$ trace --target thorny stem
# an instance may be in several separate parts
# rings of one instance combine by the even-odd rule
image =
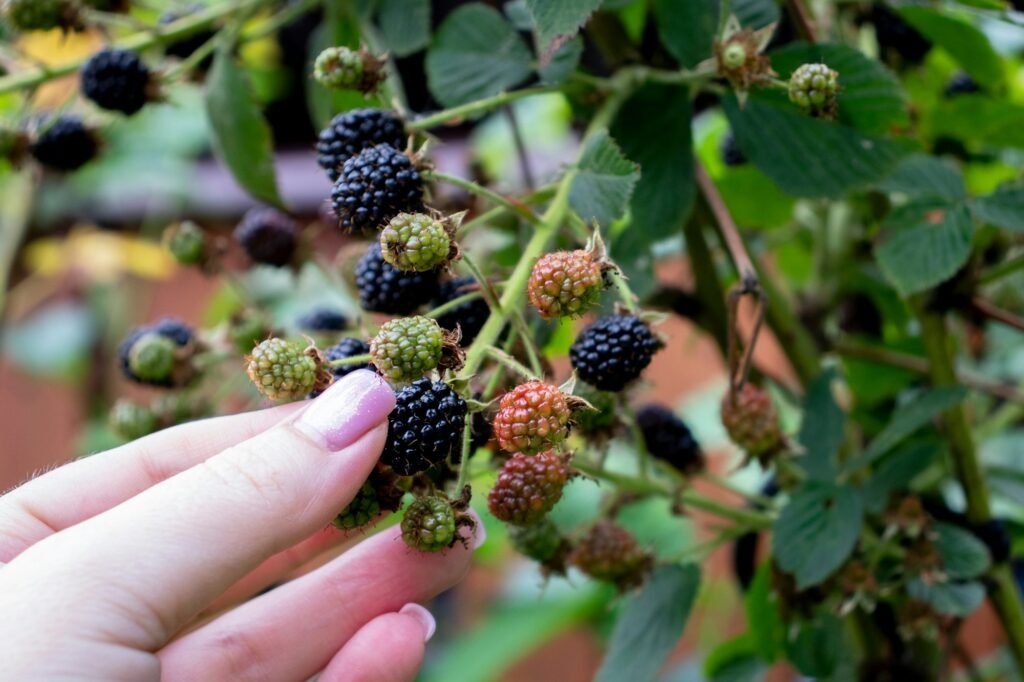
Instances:
[[[639,309],[636,296],[629,286],[625,276],[617,268],[613,268],[608,271],[609,277],[618,294],[619,298],[629,313],[636,315]]]
[[[422,314],[425,317],[435,319],[447,313],[464,304],[485,296],[482,291],[472,291],[461,295]]]
[[[354,365],[369,363],[372,357],[368,354],[363,354],[335,360],[329,361],[325,364],[332,368],[337,368]]]
[[[961,404],[946,410],[943,421],[956,474],[965,494],[967,518],[974,524],[983,524],[991,520],[991,507],[989,493],[970,428],[965,407]],[[991,569],[988,584],[989,597],[999,616],[1005,630],[1010,648],[1020,669],[1024,671],[1024,604],[1008,564],[1002,562]],[[922,340],[929,359],[930,375],[934,386],[958,385],[944,314],[922,310],[919,314]]]
[[[507,353],[493,346],[487,349],[487,355],[496,362],[518,374],[526,380],[536,380],[539,376],[528,368],[520,363]]]
[[[470,452],[472,436],[472,427],[473,415],[467,412],[464,423],[461,452],[459,467],[455,490],[460,495],[467,481],[469,468],[468,463]]]
[[[755,288],[758,283],[758,276],[735,223],[714,183],[701,164],[698,161],[695,165],[696,182],[708,205],[718,225],[727,249],[738,273],[741,283],[748,288]]]
[[[406,126],[409,131],[421,131],[449,123],[460,121],[473,115],[493,110],[516,100],[537,95],[555,93],[561,90],[556,86],[544,86],[503,92],[490,97],[447,109],[407,122]]]
[[[517,204],[494,191],[471,181],[434,170],[424,172],[424,179],[441,181],[463,189],[471,193],[485,198],[503,207],[534,226],[541,222],[534,212],[523,206]]]
[[[514,108],[506,104],[503,108],[507,118],[516,150],[518,160],[523,183],[528,190],[532,191],[535,186],[535,182],[530,162],[529,155]]]
[[[1013,313],[1000,308],[981,296],[974,296],[971,302],[973,309],[987,318],[1005,325],[1020,331],[1024,331],[1024,318]]]

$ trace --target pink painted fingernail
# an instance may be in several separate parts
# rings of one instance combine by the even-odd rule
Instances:
[[[430,612],[421,605],[414,603],[410,603],[403,606],[398,613],[411,617],[419,622],[423,629],[424,635],[423,641],[426,642],[430,640],[436,631],[436,621]]]
[[[347,375],[333,384],[296,418],[295,426],[313,438],[322,440],[325,447],[332,452],[340,450],[355,442],[363,435],[383,422],[395,406],[395,395],[393,389],[378,375],[368,370],[358,370]]]

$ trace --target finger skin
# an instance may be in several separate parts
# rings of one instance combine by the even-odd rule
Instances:
[[[424,603],[457,583],[469,569],[471,552],[459,544],[443,552],[428,554],[409,549],[400,538],[400,529],[394,526],[365,541],[324,566],[238,607],[220,618],[174,642],[159,653],[166,679],[200,682],[219,680],[304,680],[326,667],[333,656],[365,624],[384,613],[395,612],[408,602]]]
[[[31,613],[33,618],[52,617],[51,640],[87,635],[141,650],[155,651],[226,589],[271,556],[292,546],[326,525],[352,499],[378,459],[387,434],[387,416],[394,404],[394,392],[371,372],[352,373],[317,399],[328,400],[273,428],[155,486],[115,508],[42,541],[22,553],[0,572],[0,613]],[[0,641],[10,644],[22,637],[14,617],[0,623]],[[338,419],[337,433],[327,438],[323,422],[325,416]],[[27,594],[42,603],[26,605]],[[30,673],[34,661],[22,660]],[[41,598],[39,585],[47,586]]]
[[[318,678],[318,682],[413,682],[422,664],[425,648],[423,625],[413,617],[402,613],[388,613],[375,618],[361,628],[334,657]]]
[[[229,447],[258,435],[305,407],[301,402],[259,411],[198,421],[166,429],[115,449],[77,460],[30,480],[0,497],[0,562],[9,562],[28,547],[53,534],[107,510],[160,482],[205,460]]]

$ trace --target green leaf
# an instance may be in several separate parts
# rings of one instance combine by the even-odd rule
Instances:
[[[841,88],[839,95],[839,122],[869,133],[883,133],[895,126],[903,126],[909,123],[906,99],[898,80],[882,63],[849,46],[832,44],[793,43],[771,53],[772,66],[785,81],[801,64],[818,62],[826,64],[839,72]]]
[[[214,150],[242,188],[264,202],[280,206],[282,202],[278,192],[273,162],[273,149],[270,129],[253,97],[249,80],[235,62],[230,49],[218,49],[207,79],[205,90],[205,106],[210,125]]]
[[[830,483],[810,481],[803,484],[793,495],[774,525],[773,536],[773,553],[780,568],[793,575],[800,590],[819,584],[845,562],[855,546],[863,521],[863,501],[859,491],[849,487],[840,487]]]
[[[703,673],[705,678],[717,682],[748,680],[758,678],[749,676],[753,663],[759,673],[762,667],[759,660],[755,643],[751,632],[748,631],[721,642],[710,651],[703,662]]]
[[[784,639],[784,628],[777,604],[773,597],[772,588],[772,569],[770,560],[761,564],[744,596],[744,603],[748,632],[758,656],[767,664],[776,661]]]
[[[845,415],[835,401],[832,388],[837,376],[834,368],[828,368],[809,385],[803,404],[803,416],[798,439],[805,451],[799,462],[813,480],[833,480],[837,469],[836,455],[844,437]]]
[[[914,477],[931,465],[941,451],[940,442],[933,439],[918,443],[910,443],[882,461],[865,483],[864,492],[865,503],[869,512],[877,514],[884,511],[892,492],[907,488]]]
[[[660,37],[665,47],[680,63],[689,68],[712,56],[712,42],[716,31],[718,14],[716,3],[706,0],[683,1],[675,0],[654,0],[653,8]]]
[[[582,38],[578,36],[560,47],[555,53],[549,62],[538,69],[541,82],[546,85],[558,85],[565,81],[577,67],[582,55],[584,46]]]
[[[964,400],[967,394],[967,388],[957,386],[933,389],[915,398],[897,410],[888,424],[875,438],[862,454],[848,463],[846,471],[853,471],[870,463],[893,448],[910,435],[930,422],[943,412],[954,407]]]
[[[795,636],[786,641],[787,657],[801,674],[814,678],[822,678],[831,675],[840,664],[841,653],[844,649],[842,622],[836,617],[829,615],[821,615],[813,620],[801,622]]]
[[[732,95],[722,101],[738,143],[753,164],[774,180],[782,190],[794,196],[840,198],[850,190],[866,186],[887,175],[906,151],[891,140],[866,135],[852,128],[806,116],[785,103],[768,103],[753,95],[741,109]]]
[[[750,228],[767,229],[789,224],[792,220],[794,199],[780,190],[777,185],[762,172],[751,165],[747,164],[742,166],[727,168],[715,181],[734,220],[740,228]]]
[[[914,578],[907,583],[907,591],[912,598],[928,603],[938,614],[959,617],[964,617],[968,616],[980,607],[985,597],[985,590],[982,584],[977,581],[927,584],[919,578]]]
[[[606,130],[601,130],[591,136],[580,158],[576,175],[572,182],[569,198],[573,210],[586,222],[596,220],[603,228],[624,214],[640,175],[638,166],[626,158]]]
[[[954,199],[966,199],[966,190],[962,174],[957,166],[927,154],[913,154],[903,159],[896,167],[893,172],[878,184],[877,188],[883,191],[906,194],[912,197],[928,197]]]
[[[596,678],[597,682],[614,682],[627,679],[639,682],[655,679],[665,660],[677,643],[683,632],[696,596],[700,580],[700,568],[694,564],[664,566],[655,570],[642,591],[630,600],[617,620],[611,636],[608,653]]]
[[[875,257],[882,270],[900,292],[907,295],[929,289],[949,279],[966,263],[971,253],[973,228],[970,212],[964,204],[949,204],[942,200],[925,199],[897,208],[884,220],[882,241],[875,247]]]
[[[936,533],[935,548],[943,560],[943,571],[950,578],[956,580],[964,580],[978,577],[987,571],[991,564],[991,558],[987,546],[975,535],[969,531],[951,524],[936,523],[933,529]]]
[[[1017,231],[1024,231],[1024,185],[1012,184],[999,187],[994,193],[975,199],[970,206],[975,215],[982,220],[1002,228]]]
[[[382,38],[389,51],[398,57],[408,56],[426,47],[430,43],[431,9],[430,0],[377,0],[377,22]]]
[[[730,6],[730,11],[736,15],[743,27],[758,29],[780,20],[781,16],[779,3],[774,0],[733,0]]]
[[[985,86],[996,87],[1003,81],[1003,69],[1001,60],[982,31],[949,11],[939,11],[919,6],[905,6],[897,9],[899,13],[910,25],[936,45],[948,52],[976,81]]]
[[[529,49],[512,26],[495,10],[478,2],[461,7],[450,14],[441,25],[427,54],[426,67],[429,89],[436,99],[446,106],[454,106],[493,96],[524,81],[532,72],[532,56]]]
[[[947,100],[941,100],[931,111],[927,121],[933,139],[941,137],[951,137],[967,143],[998,148],[1024,148],[1024,126],[1019,125],[1024,116],[1024,105],[980,94],[966,94]],[[985,125],[978,125],[979,121],[983,121]]]
[[[593,12],[600,7],[602,0],[526,0],[526,5],[533,18],[537,33],[541,62],[545,63],[559,47],[573,37],[587,21]]]

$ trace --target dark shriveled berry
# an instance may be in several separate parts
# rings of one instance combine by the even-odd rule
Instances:
[[[386,143],[365,149],[343,163],[341,171],[332,191],[332,205],[342,228],[351,231],[374,230],[402,212],[415,213],[423,211],[423,184],[421,175],[407,155]]]
[[[287,265],[292,259],[298,244],[299,225],[291,218],[277,209],[266,207],[257,207],[247,211],[242,220],[234,230],[234,237],[254,262],[279,267]]]
[[[445,383],[421,379],[401,389],[396,396],[396,406],[390,415],[388,436],[381,457],[382,462],[392,467],[398,475],[407,476],[422,472],[445,460],[451,452],[458,453],[461,445],[464,422],[468,409],[466,402]]]
[[[102,108],[130,115],[139,111],[149,99],[151,87],[151,72],[134,51],[121,49],[108,48],[94,54],[84,65],[81,72],[81,87],[83,95]]]
[[[650,363],[654,353],[661,347],[661,343],[653,334],[645,322],[635,315],[613,315],[600,318],[582,331],[570,349],[570,358],[572,365],[582,380],[601,390],[618,391],[637,378]]]
[[[319,165],[324,169],[332,182],[337,180],[343,164],[349,159],[365,149],[380,144],[388,144],[397,149],[404,148],[406,135],[402,120],[391,112],[379,109],[355,109],[335,116],[329,125],[320,132],[316,147]]]
[[[703,452],[687,425],[669,409],[661,405],[649,404],[637,411],[636,419],[643,435],[646,449],[652,456],[665,462],[682,473],[690,475],[697,473],[704,468]]]
[[[438,292],[438,272],[403,272],[384,261],[379,242],[373,242],[358,262],[355,273],[356,286],[359,294],[360,307],[364,310],[395,315],[405,315],[411,313],[432,299]]]

